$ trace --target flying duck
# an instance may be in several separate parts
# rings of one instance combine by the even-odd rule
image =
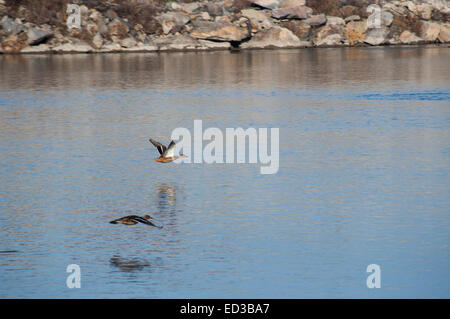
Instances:
[[[159,153],[160,153],[160,157],[156,159],[157,162],[168,163],[173,161],[179,158],[184,158],[188,156],[182,154],[178,155],[174,155],[175,147],[176,143],[172,140],[169,145],[168,147],[150,138],[149,141],[157,148]]]
[[[112,224],[119,224],[119,223],[127,225],[134,225],[138,223],[138,222],[159,228],[164,228],[161,226],[155,225],[154,223],[150,221],[150,220],[154,219],[150,216],[146,215],[142,217],[134,215],[130,215],[109,222]]]

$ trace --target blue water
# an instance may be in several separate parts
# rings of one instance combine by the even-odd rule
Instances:
[[[449,48],[354,48],[202,53],[0,56],[0,298],[399,298],[450,298],[450,49]],[[149,136],[167,144],[172,130],[180,126],[193,130],[193,120],[202,119],[204,128],[279,128],[279,171],[272,175],[260,175],[260,164],[161,164],[154,161],[158,151],[148,142]],[[108,221],[128,215],[151,215],[165,226],[161,229],[139,225],[110,225]],[[381,288],[369,289],[366,284],[368,264],[381,266]],[[81,289],[66,287],[68,264],[78,264],[81,270]]]

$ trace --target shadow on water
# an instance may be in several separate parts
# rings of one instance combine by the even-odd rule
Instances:
[[[137,257],[131,258],[126,258],[119,255],[115,255],[110,258],[110,265],[118,269],[119,271],[127,273],[146,270],[151,272],[152,268],[156,267],[161,266],[163,262],[161,257],[154,258],[151,262],[146,259]]]
[[[157,204],[157,218],[164,220],[168,224],[172,225],[176,224],[177,206],[177,192],[180,191],[178,187],[167,183],[162,183],[157,186],[156,196]]]

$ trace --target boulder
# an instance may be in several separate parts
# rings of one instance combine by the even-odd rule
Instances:
[[[389,29],[385,27],[380,27],[382,28],[378,28],[370,29],[368,30],[364,39],[364,42],[371,45],[378,45],[385,44],[387,41],[387,37],[389,33]]]
[[[349,17],[345,18],[345,21],[346,23],[354,21],[360,21],[361,19],[359,15],[350,15],[352,16],[347,16]]]
[[[293,7],[288,7],[276,9],[272,10],[271,14],[273,18],[278,19],[305,19],[311,16],[313,11],[311,8],[304,6],[297,6]]]
[[[416,6],[416,14],[422,19],[426,20],[430,20],[432,16],[432,12],[433,8],[432,5],[431,5],[427,3],[423,3]]]
[[[43,44],[33,46],[29,46],[24,48],[19,52],[23,53],[45,53],[50,51],[50,48],[48,44],[43,43]]]
[[[215,3],[207,2],[204,7],[204,8],[208,14],[214,17],[223,15],[223,10],[222,6],[217,3]]]
[[[156,19],[161,25],[163,29],[164,33],[168,34],[171,31],[176,28],[178,29],[182,27],[190,21],[190,17],[187,15],[181,12],[168,12],[160,15],[156,17]]]
[[[28,29],[27,34],[28,40],[28,44],[31,45],[37,45],[47,41],[49,39],[54,35],[52,31],[48,30],[45,30],[37,28],[31,27],[33,28]]]
[[[404,44],[415,44],[419,43],[423,41],[423,39],[419,37],[415,34],[407,30],[406,30],[402,32],[399,38],[400,42]]]
[[[394,16],[391,12],[387,11],[382,11],[381,14],[381,25],[387,27],[388,27],[392,24]]]
[[[137,45],[137,41],[132,37],[128,37],[126,38],[121,40],[120,45],[125,48],[131,48],[136,46]]]
[[[343,19],[339,17],[335,17],[329,16],[328,15],[326,24],[328,25],[335,26],[344,26],[346,24],[344,20],[345,19]]]
[[[382,6],[383,11],[388,11],[397,16],[404,16],[406,15],[408,11],[407,9],[402,7],[398,7],[392,3],[387,3]]]
[[[23,24],[18,19],[14,20],[5,15],[0,21],[3,29],[8,34],[12,34],[16,35],[26,30]]]
[[[233,24],[222,22],[198,21],[193,21],[194,28],[191,32],[190,35],[192,38],[199,39],[219,41],[241,41],[249,36],[248,29],[239,27]]]
[[[117,37],[121,39],[125,38],[128,36],[129,28],[121,19],[117,18],[108,24],[108,31],[110,36],[113,37],[113,36]]]
[[[7,53],[17,53],[27,46],[27,37],[26,33],[23,32],[19,34],[13,34],[15,33],[10,34],[6,39],[5,38],[1,44],[1,46],[2,52]]]
[[[284,48],[293,47],[310,46],[310,43],[303,42],[289,30],[285,28],[275,26],[270,29],[260,32],[253,37],[250,41],[241,44],[241,48],[245,49],[256,48]]]
[[[325,14],[320,14],[318,15],[314,15],[306,19],[305,22],[306,23],[312,26],[318,26],[326,24],[327,20],[327,19]]]
[[[332,46],[341,45],[345,44],[345,37],[343,36],[341,28],[337,26],[330,25],[326,25],[322,27],[314,34],[313,38],[313,42],[315,46]]]
[[[243,9],[241,12],[242,16],[243,16],[249,19],[252,23],[252,24],[256,25],[259,30],[272,28],[273,24],[263,11],[259,10],[251,9]]]
[[[282,22],[279,24],[283,27],[288,29],[294,33],[301,41],[310,41],[311,39],[312,31],[312,27],[308,24],[307,24],[300,20],[291,20],[293,21],[288,21]]]
[[[99,33],[97,33],[93,38],[92,42],[95,47],[96,48],[98,49],[102,47],[103,43],[103,38],[101,34]]]
[[[367,25],[366,21],[352,21],[348,23],[347,23],[344,30],[344,33],[350,44],[351,45],[359,44],[364,42],[365,34],[367,30]]]
[[[282,0],[279,6],[279,8],[293,7],[298,6],[304,6],[306,2],[306,0]]]
[[[251,1],[254,5],[267,9],[275,9],[279,7],[280,3],[280,1],[278,0],[253,0],[255,1]]]
[[[424,21],[421,26],[421,28],[420,37],[429,42],[433,42],[437,40],[438,40],[439,34],[441,30],[441,26],[437,23],[429,22]]]
[[[438,38],[439,41],[443,43],[449,43],[450,41],[450,23],[445,23],[440,26],[440,32]]]

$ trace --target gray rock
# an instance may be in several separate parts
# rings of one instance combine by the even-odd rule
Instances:
[[[381,21],[382,25],[388,27],[392,24],[394,16],[391,12],[386,11],[382,11],[381,14]]]
[[[285,18],[290,19],[305,19],[311,16],[313,11],[311,8],[304,6],[297,6],[293,7],[288,7],[276,9],[272,10],[271,16],[276,19],[281,19]]]
[[[371,45],[378,45],[385,44],[387,41],[387,37],[389,33],[389,29],[384,27],[380,28],[378,28],[370,29],[366,34],[365,39],[364,37],[364,42]]]
[[[346,23],[354,21],[360,21],[361,19],[359,15],[354,15],[350,16],[346,18],[345,17],[345,21]]]
[[[254,0],[256,1],[252,1],[252,3],[260,7],[267,9],[275,9],[279,7],[280,3],[280,1],[276,0]]]
[[[344,26],[345,24],[345,20],[339,17],[328,16],[326,24],[328,25],[335,26]]]
[[[312,26],[318,26],[323,25],[327,22],[327,18],[325,14],[320,14],[318,15],[314,15],[306,19],[305,22],[306,23]]]
[[[165,34],[167,34],[174,30],[177,30],[181,28],[190,21],[190,17],[187,15],[181,12],[168,12],[160,15],[156,17],[156,19],[161,25]]]
[[[54,35],[52,31],[48,30],[44,30],[36,28],[29,28],[27,32],[28,40],[28,44],[31,45],[37,45],[43,43],[49,39]]]
[[[300,40],[294,33],[287,29],[282,27],[274,26],[273,28],[264,31],[257,34],[248,42],[242,43],[241,48],[245,49],[256,48],[284,48],[295,47],[310,46],[309,42],[300,41]]]
[[[125,48],[129,48],[134,47],[137,45],[137,41],[132,37],[129,37],[122,40],[121,39],[120,45]]]
[[[222,6],[217,3],[206,2],[205,7],[204,7],[206,11],[209,14],[214,17],[223,15],[223,10]]]
[[[34,46],[29,46],[24,48],[19,52],[23,53],[45,53],[50,51],[49,45],[47,44],[42,44]]]
[[[1,20],[0,22],[2,23],[2,28],[9,34],[18,34],[21,32],[25,31],[25,29],[24,25],[23,25],[17,21],[14,20],[5,15]]]
[[[97,49],[101,48],[103,44],[104,41],[102,35],[99,33],[97,33],[93,38],[92,42]]]

